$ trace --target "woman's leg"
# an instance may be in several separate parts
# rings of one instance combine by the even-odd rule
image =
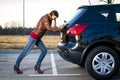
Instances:
[[[43,60],[47,52],[47,49],[42,40],[38,40],[40,41],[37,41],[36,45],[41,51],[41,53],[37,61],[36,66],[40,67]]]
[[[37,40],[33,39],[30,35],[29,38],[28,42],[26,46],[22,52],[19,56],[17,60],[15,65],[17,66],[15,67],[19,67],[20,65],[20,63],[22,60],[29,52],[34,46]]]

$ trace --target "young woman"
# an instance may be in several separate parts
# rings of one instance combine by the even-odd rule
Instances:
[[[43,60],[47,52],[47,49],[44,44],[42,40],[41,39],[44,35],[46,31],[48,31],[59,32],[63,29],[61,28],[56,27],[56,18],[58,18],[59,15],[57,11],[55,10],[54,10],[49,13],[43,16],[42,16],[37,25],[35,29],[34,27],[34,30],[30,33],[28,42],[26,46],[19,56],[17,60],[15,65],[14,66],[14,71],[18,74],[22,74],[23,72],[20,68],[20,63],[22,60],[34,46],[35,44],[41,51],[41,53],[38,59],[34,68],[34,70],[38,72],[38,73],[42,73],[44,72],[40,69],[41,63]],[[51,27],[52,20],[54,20],[54,25],[55,27]]]

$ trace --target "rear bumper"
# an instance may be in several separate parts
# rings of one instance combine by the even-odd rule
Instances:
[[[77,64],[82,64],[80,63],[81,61],[80,60],[82,59],[80,59],[81,57],[82,52],[74,51],[69,48],[69,47],[62,45],[58,45],[57,51],[62,58],[70,62]]]

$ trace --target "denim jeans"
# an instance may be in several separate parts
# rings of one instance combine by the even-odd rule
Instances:
[[[16,66],[19,67],[20,65],[20,63],[25,56],[29,53],[34,46],[35,44],[41,51],[41,53],[36,63],[37,66],[41,66],[41,63],[45,56],[47,52],[47,49],[42,41],[43,40],[37,40],[33,38],[30,36],[29,35],[29,39],[28,42],[26,46],[19,56],[16,62]]]

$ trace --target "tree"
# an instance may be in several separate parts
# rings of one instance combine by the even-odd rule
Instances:
[[[92,5],[92,1],[94,4],[95,2],[96,1],[96,3],[103,2],[107,3],[108,4],[112,4],[115,0],[88,0],[89,4]]]
[[[89,0],[88,1],[91,6],[91,1]]]
[[[18,21],[9,21],[11,22],[6,22],[5,25],[5,27],[9,28],[16,27],[20,27],[20,22]]]
[[[115,0],[99,0],[108,4],[112,4]]]

